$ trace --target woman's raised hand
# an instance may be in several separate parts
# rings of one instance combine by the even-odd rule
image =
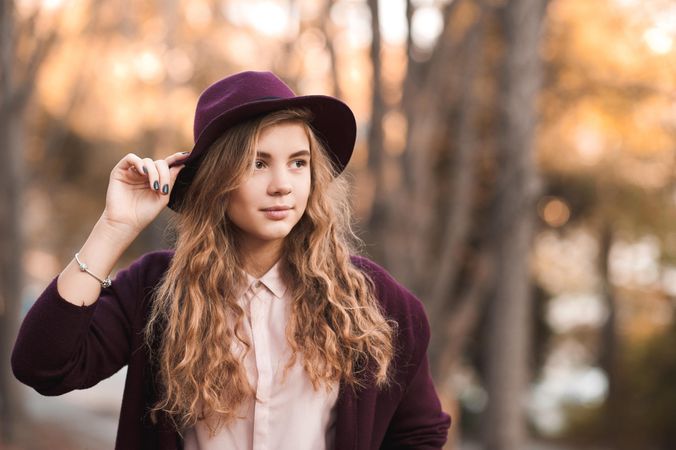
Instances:
[[[132,153],[127,154],[123,159],[118,162],[111,172],[106,198],[106,205],[102,218],[110,225],[123,231],[131,233],[140,233],[162,210],[168,203],[170,193],[178,174],[183,167],[181,161],[188,157],[189,152],[181,152],[172,155],[164,159],[154,160],[150,158],[142,158]]]

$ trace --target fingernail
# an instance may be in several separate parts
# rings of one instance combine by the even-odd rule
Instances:
[[[148,174],[148,170],[147,169],[144,165],[142,168],[142,169],[145,174]]]
[[[169,190],[169,188],[168,184],[165,184],[162,188],[163,195],[164,194],[168,194]]]
[[[159,190],[159,182],[157,181],[155,181],[153,185],[154,190]]]

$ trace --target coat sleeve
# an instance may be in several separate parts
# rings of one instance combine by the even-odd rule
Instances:
[[[428,320],[421,302],[411,294],[406,292],[408,298],[410,327],[402,332],[415,336],[412,355],[410,377],[389,425],[381,447],[383,449],[409,449],[424,450],[441,449],[446,442],[451,420],[449,416],[443,411],[431,377],[427,349],[430,338],[430,329]]]
[[[44,395],[58,395],[77,389],[87,388],[112,375],[127,363],[130,355],[134,328],[134,321],[146,290],[144,280],[155,257],[150,253],[118,273],[111,287],[102,290],[96,302],[88,306],[77,306],[68,302],[58,294],[56,277],[31,307],[22,323],[13,349],[11,363],[15,377]]]

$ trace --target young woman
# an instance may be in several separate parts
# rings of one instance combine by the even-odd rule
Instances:
[[[345,182],[339,175],[351,157],[356,133],[355,117],[345,103],[327,96],[298,96],[270,72],[243,72],[218,81],[201,94],[195,116],[195,147],[159,161],[128,154],[111,171],[104,212],[82,248],[40,296],[24,320],[11,358],[15,377],[47,396],[90,387],[128,365],[116,444],[117,449],[369,449],[388,448],[441,449],[451,420],[442,410],[429,375],[426,350],[429,339],[429,325],[420,301],[371,261],[354,255]],[[167,205],[175,211],[176,249],[145,254],[111,281],[105,276],[132,241]]]

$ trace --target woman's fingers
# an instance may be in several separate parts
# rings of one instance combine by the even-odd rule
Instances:
[[[170,168],[171,167],[175,165],[177,165],[182,161],[180,160],[184,160],[188,158],[190,154],[190,152],[178,152],[168,156],[165,160]]]
[[[139,174],[148,174],[143,168],[143,160],[134,153],[128,153],[118,164],[122,170],[132,170]]]
[[[155,165],[156,169],[159,175],[159,184],[161,193],[165,195],[169,193],[171,178],[168,165],[166,160],[156,160]]]
[[[123,170],[134,172],[137,176],[146,177],[149,188],[159,194],[168,195],[178,174],[183,167],[182,161],[188,157],[190,152],[178,152],[164,159],[154,160],[148,157],[142,158],[133,153],[128,154],[118,163],[118,167]]]
[[[143,158],[143,167],[147,172],[148,178],[148,182],[151,189],[158,192],[160,191],[160,184],[159,173],[156,166],[155,162],[150,158]]]

